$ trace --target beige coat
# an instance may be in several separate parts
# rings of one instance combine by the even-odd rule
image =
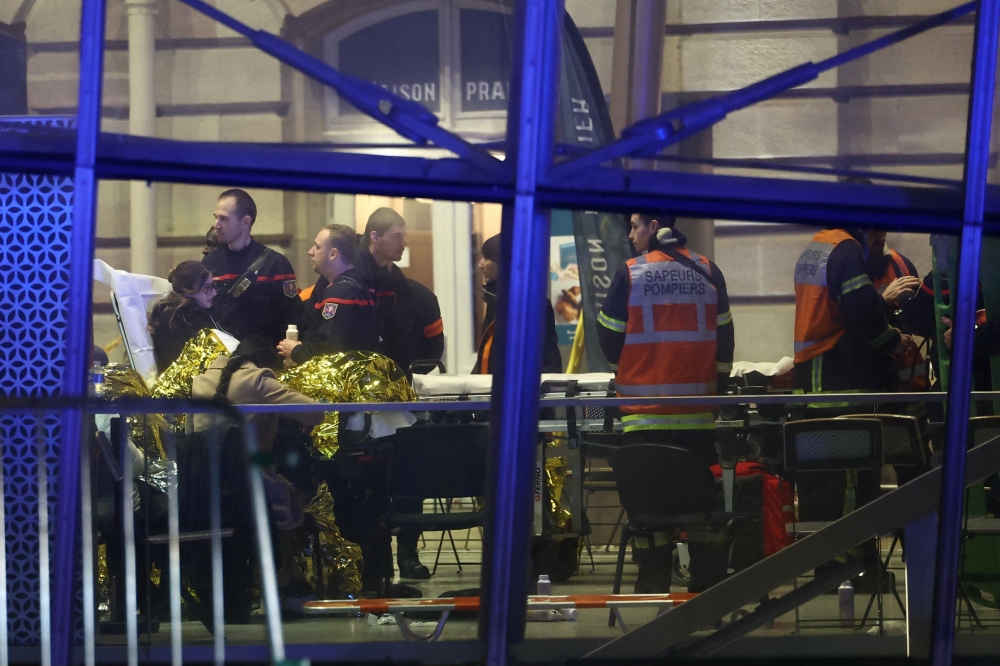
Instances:
[[[233,405],[248,404],[313,404],[314,400],[281,384],[272,370],[259,368],[248,360],[232,375],[226,397]],[[277,434],[279,416],[283,416],[297,420],[307,426],[313,426],[322,420],[324,412],[318,412],[281,414],[275,413],[253,415],[251,419],[257,429],[261,453],[271,453]],[[222,372],[230,358],[224,355],[218,358],[205,373],[197,376],[193,379],[192,397],[198,399],[210,399],[214,397]],[[192,420],[194,431],[210,428],[213,416],[209,414],[194,414]]]

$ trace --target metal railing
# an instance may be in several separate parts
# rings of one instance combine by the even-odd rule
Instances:
[[[50,578],[49,477],[47,462],[52,451],[42,431],[42,417],[63,414],[68,410],[78,410],[86,415],[140,416],[155,414],[215,414],[238,429],[244,449],[259,567],[261,591],[271,660],[277,663],[285,659],[284,644],[269,522],[269,511],[260,467],[254,459],[259,449],[255,426],[241,413],[231,407],[195,400],[126,399],[113,401],[49,398],[0,400],[0,416],[35,416],[35,443],[37,452],[40,662],[48,666],[52,660],[51,614],[54,608],[75,604],[75,593],[55,599],[50,588]],[[123,421],[118,429],[117,452],[109,450],[112,473],[120,487],[125,595],[126,653],[129,666],[138,664],[139,640],[133,471],[129,461],[129,431]],[[181,601],[180,519],[178,500],[177,453],[176,440],[168,430],[162,432],[167,458],[167,542],[172,664],[178,666],[183,660]],[[83,661],[88,666],[96,664],[96,622],[94,517],[91,456],[85,448],[80,458],[80,505],[82,545]],[[209,440],[209,501],[210,529],[193,537],[208,538],[211,543],[212,578],[213,656],[217,665],[225,661],[225,639],[223,607],[221,498],[218,429],[212,429]],[[10,663],[7,621],[0,623],[0,666]],[[85,443],[94,440],[97,428],[87,433],[83,427],[80,434]],[[0,603],[7,610],[7,587],[0,585]],[[0,569],[7,575],[6,550],[1,550]],[[0,508],[0,524],[7,528],[6,516]],[[0,433],[0,447],[6,443],[6,433]],[[0,473],[0,491],[6,481]],[[146,614],[147,628],[152,619]],[[117,455],[117,470],[112,456]]]
[[[320,403],[305,405],[253,405],[225,406],[197,400],[78,400],[53,398],[0,400],[0,415],[41,417],[61,414],[68,409],[77,409],[88,415],[215,414],[238,427],[244,444],[261,576],[261,587],[271,659],[277,662],[285,659],[280,607],[262,472],[255,455],[258,451],[257,433],[248,418],[251,414],[333,411],[347,412],[370,411],[455,412],[490,410],[490,402],[484,400],[395,403]],[[213,585],[214,663],[222,663],[226,658],[223,604],[222,565],[222,524],[220,502],[219,440],[210,442],[210,529],[200,534],[181,535],[177,467],[170,469],[167,497],[168,534],[155,540],[167,544],[172,663],[180,664],[183,658],[181,622],[181,570],[180,543],[187,538],[209,538],[211,542]],[[947,393],[832,393],[737,396],[652,397],[643,399],[546,397],[540,400],[541,407],[653,404],[788,404],[852,402],[944,402]],[[126,654],[129,665],[139,663],[138,599],[134,518],[131,506],[135,481],[127,464],[128,431],[124,426],[118,429],[117,450],[119,469],[112,474],[121,485],[125,579]],[[889,526],[879,512],[882,504],[900,505],[901,499],[879,501],[843,520],[829,534],[783,553],[784,564],[769,564],[775,579],[812,568],[813,564],[849,546],[848,541],[863,540],[876,524],[879,529]],[[95,637],[97,630],[95,586],[91,455],[80,456],[80,508],[82,519],[83,663],[96,664]],[[38,417],[34,430],[38,467],[39,572],[50,570],[49,517],[49,472],[45,462],[51,453]],[[684,613],[697,612],[698,622],[711,615],[715,618],[742,604],[748,575],[740,574]],[[39,577],[41,647],[40,662],[51,663],[51,612],[57,605],[74,603],[75,596],[54,599],[47,574]],[[941,470],[919,484],[893,492],[908,497],[935,487],[907,506],[906,523],[917,506],[924,513],[932,507]],[[643,630],[608,647],[610,655],[630,644],[655,651],[669,646],[667,634],[658,631],[656,641],[642,640]],[[0,666],[9,664],[7,623],[0,623]],[[176,441],[166,432],[163,440],[168,460],[177,461]],[[973,392],[972,400],[1000,399],[1000,392]],[[975,455],[993,455],[995,443],[980,448]],[[0,602],[7,609],[7,586],[0,586]],[[6,551],[0,552],[0,571],[7,571]],[[763,576],[756,575],[755,588],[767,585]],[[5,508],[0,506],[0,523],[6,528]],[[796,550],[810,553],[807,558],[795,557]],[[675,624],[670,636],[686,630]],[[674,614],[669,623],[681,622],[681,615]],[[505,498],[491,497],[491,506]],[[0,432],[0,445],[5,444],[5,433]],[[80,433],[88,442],[93,433]],[[6,481],[0,473],[0,492]]]

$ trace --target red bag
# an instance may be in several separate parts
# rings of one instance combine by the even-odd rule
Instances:
[[[793,489],[791,483],[783,480],[769,473],[763,464],[756,462],[738,462],[735,471],[737,477],[759,475],[763,477],[762,519],[763,533],[763,548],[765,556],[771,555],[792,543],[792,536],[788,533],[786,525],[795,522]],[[715,465],[711,469],[716,478],[721,478],[722,471],[720,466]]]

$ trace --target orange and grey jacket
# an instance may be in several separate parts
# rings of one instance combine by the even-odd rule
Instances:
[[[619,397],[715,395],[726,390],[733,360],[734,334],[724,277],[718,267],[703,256],[681,248],[669,254],[681,255],[694,265],[690,266],[655,248],[643,256],[629,260],[615,276],[598,318],[598,336],[603,350],[610,363],[617,363],[616,387]],[[703,405],[681,406],[654,405],[622,407],[624,431],[712,429],[716,426],[712,407]]]
[[[828,229],[817,233],[800,257],[795,270],[795,287],[796,301],[794,339],[796,387],[809,391],[872,389],[881,387],[888,390],[884,360],[895,367],[888,354],[899,344],[899,334],[887,322],[880,297],[865,270],[864,254],[859,232],[856,236],[842,229]],[[896,373],[890,372],[891,381],[895,381]]]
[[[906,257],[891,249],[887,248],[883,260],[886,263],[883,270],[879,270],[877,275],[868,274],[872,279],[873,286],[875,287],[879,294],[882,294],[887,286],[899,277],[908,276],[919,277],[915,267]],[[878,267],[882,269],[882,265]]]
[[[919,277],[915,266],[905,256],[887,247],[883,255],[874,265],[875,270],[868,273],[876,290],[881,296],[887,287],[895,280],[904,276]],[[914,343],[896,358],[899,371],[900,391],[920,391],[928,389],[926,359]],[[901,303],[885,303],[887,318],[890,323],[902,330],[902,324],[896,312]]]

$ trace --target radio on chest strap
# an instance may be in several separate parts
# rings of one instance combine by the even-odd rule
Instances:
[[[272,254],[272,250],[265,247],[263,251],[251,265],[229,289],[228,294],[234,299],[240,297],[253,283],[268,257]]]

